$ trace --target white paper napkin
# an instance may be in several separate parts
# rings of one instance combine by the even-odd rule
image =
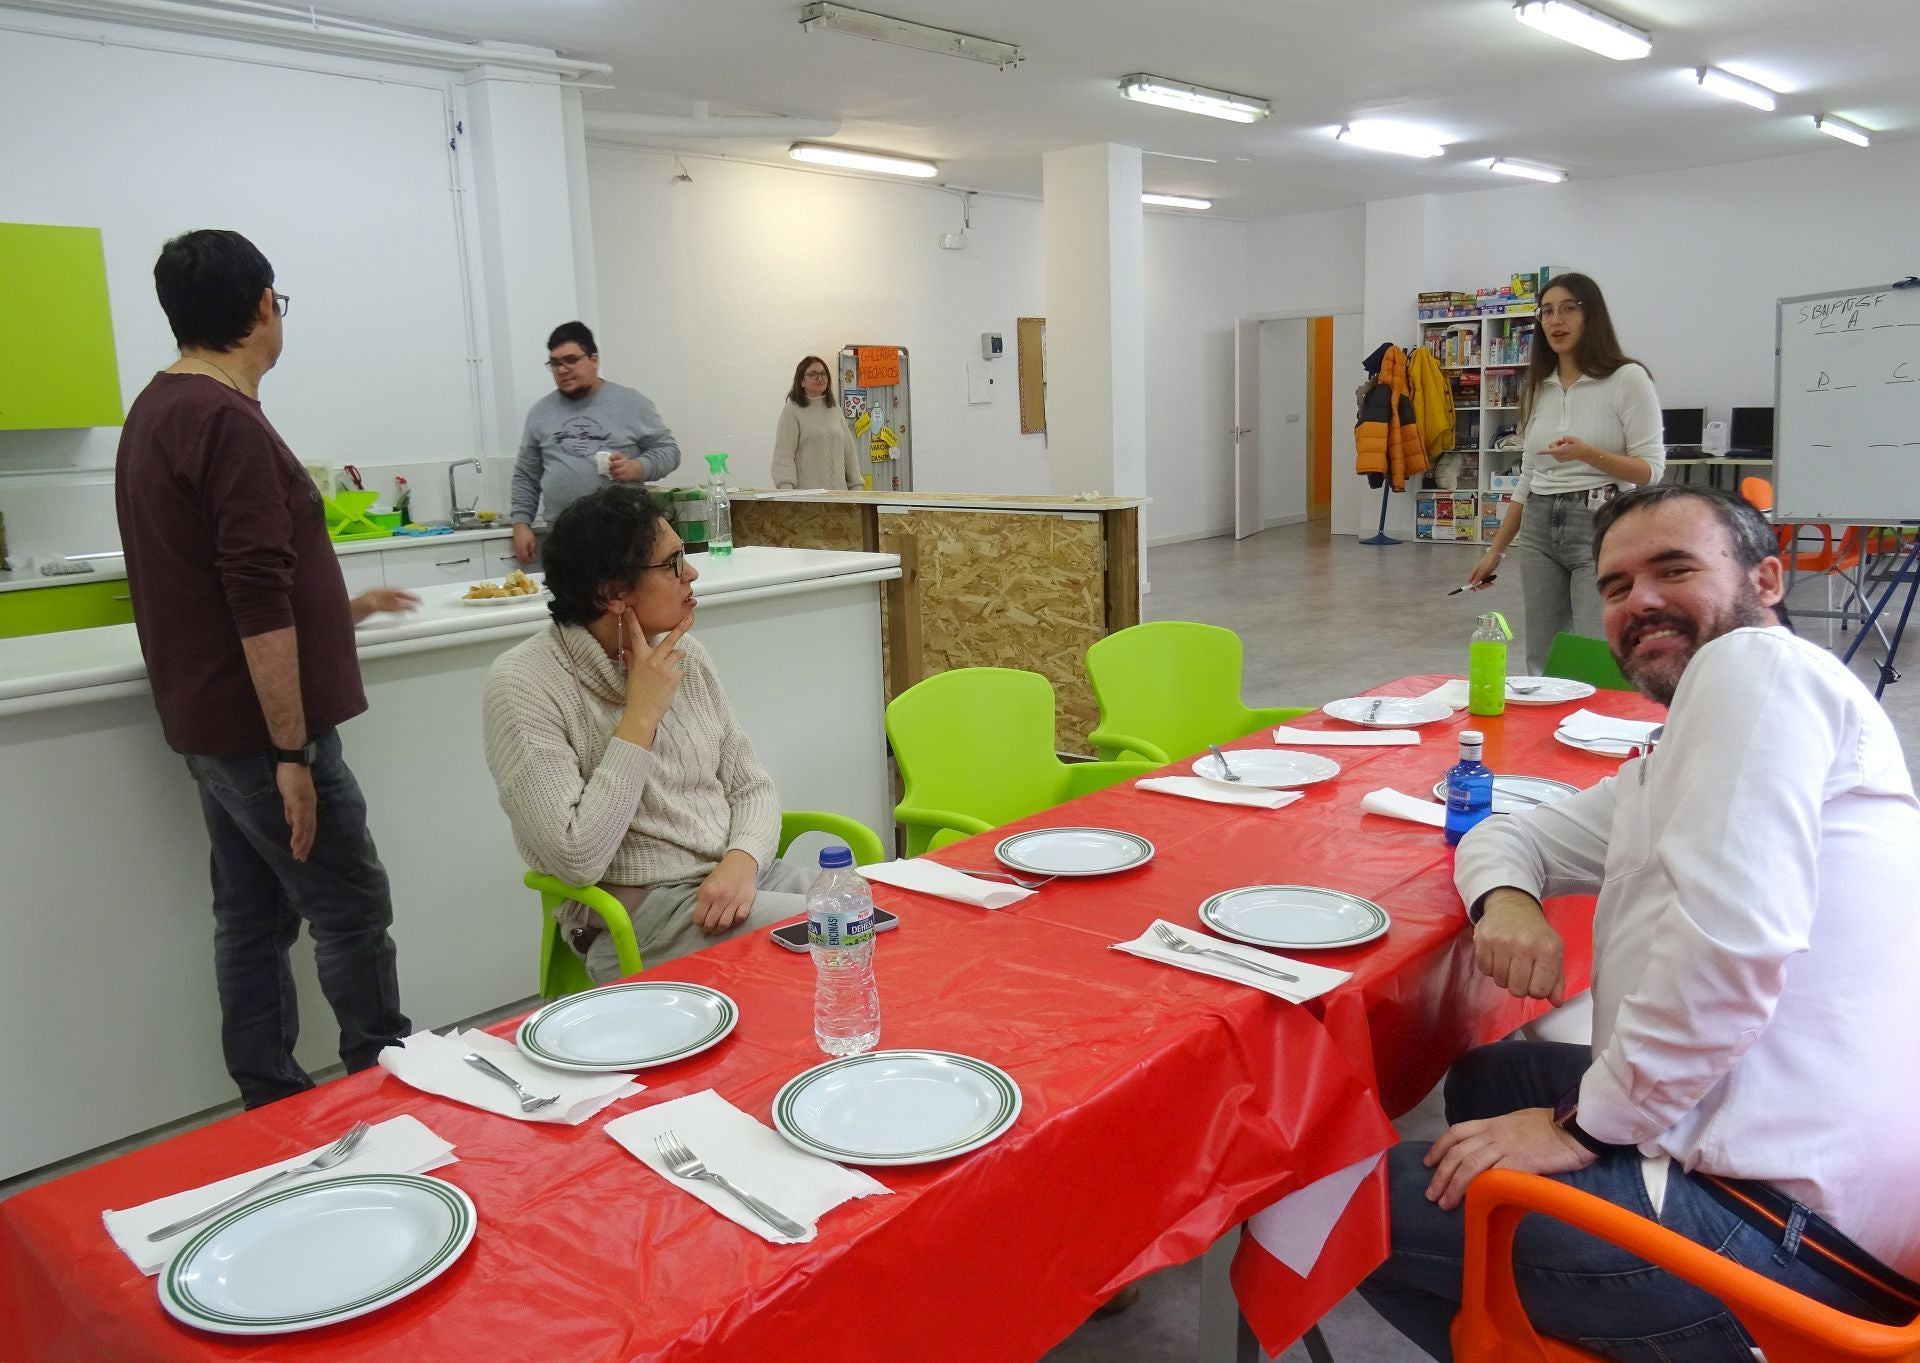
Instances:
[[[1628,719],[1600,714],[1583,708],[1564,717],[1557,726],[1560,732],[1581,743],[1600,742],[1613,743],[1624,747],[1636,742],[1644,744],[1653,729],[1659,726],[1659,722]]]
[[[1380,788],[1364,796],[1360,807],[1365,812],[1401,819],[1438,828],[1445,825],[1446,806],[1433,801],[1410,796],[1391,788]]]
[[[908,860],[898,860],[857,867],[858,872],[869,880],[937,896],[987,909],[1000,909],[1023,899],[1035,892],[1011,884],[970,876],[961,871],[920,858]]]
[[[1302,1188],[1255,1214],[1247,1223],[1247,1230],[1260,1245],[1303,1279],[1310,1274],[1331,1232],[1362,1182],[1384,1156],[1374,1154]]]
[[[1467,707],[1470,700],[1469,682],[1465,679],[1450,679],[1450,680],[1422,695],[1420,699],[1437,700],[1456,710]]]
[[[1218,782],[1204,778],[1188,776],[1143,779],[1135,783],[1136,788],[1191,799],[1215,803],[1277,809],[1303,798],[1303,792],[1276,790]]]
[[[155,1243],[147,1238],[151,1231],[218,1202],[281,1169],[305,1163],[334,1142],[329,1141],[311,1150],[199,1187],[165,1196],[129,1209],[103,1211],[102,1220],[109,1235],[145,1275],[156,1275],[176,1249],[208,1224],[204,1221]],[[278,1192],[320,1179],[351,1173],[421,1173],[456,1162],[452,1145],[438,1137],[412,1115],[401,1115],[373,1125],[353,1153],[330,1169],[275,1183],[267,1192]]]
[[[578,1125],[615,1101],[641,1091],[645,1087],[624,1073],[580,1073],[545,1067],[524,1056],[512,1043],[473,1029],[440,1036],[426,1030],[407,1037],[401,1046],[384,1048],[377,1057],[381,1067],[412,1087],[518,1120]],[[522,1111],[518,1097],[505,1085],[463,1061],[467,1053],[478,1053],[514,1078],[536,1097],[558,1096],[559,1102],[531,1114]]]
[[[816,1237],[819,1217],[849,1199],[888,1194],[892,1191],[868,1175],[799,1150],[767,1126],[733,1106],[713,1090],[705,1090],[619,1117],[607,1124],[604,1131],[666,1181],[700,1199],[721,1214],[773,1243],[803,1243]],[[668,1174],[654,1138],[669,1130],[708,1168],[809,1229],[800,1240],[781,1235],[720,1187],[709,1182],[678,1179]]]
[[[1203,974],[1247,985],[1292,1002],[1305,1002],[1331,990],[1351,977],[1349,972],[1303,963],[1260,948],[1227,941],[1178,924],[1164,924],[1191,945],[1219,951],[1268,968],[1284,971],[1297,977],[1297,983],[1290,983],[1257,970],[1243,969],[1217,957],[1179,953],[1164,944],[1151,926],[1141,936],[1131,941],[1111,944],[1113,949]]]
[[[1305,746],[1332,746],[1341,747],[1418,745],[1422,740],[1416,731],[1408,729],[1379,729],[1360,731],[1314,731],[1282,726],[1273,731],[1274,741],[1284,747]]]

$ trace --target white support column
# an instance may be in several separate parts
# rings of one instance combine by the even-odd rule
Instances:
[[[1429,282],[1428,212],[1430,195],[1369,202],[1365,209],[1365,260],[1362,356],[1387,341],[1406,349],[1417,335],[1417,295],[1422,289],[1439,286]],[[1335,532],[1372,536],[1378,523],[1381,493],[1349,469],[1334,469],[1335,493],[1331,525]],[[1415,524],[1412,490],[1391,498],[1386,533],[1396,538],[1411,541]],[[1364,374],[1342,370],[1335,385],[1336,403]]]
[[[1094,490],[1111,496],[1146,495],[1143,240],[1141,152],[1135,148],[1104,143],[1048,152],[1044,157],[1047,411],[1050,488],[1056,495]]]

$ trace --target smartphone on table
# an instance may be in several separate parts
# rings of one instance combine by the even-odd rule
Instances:
[[[802,920],[771,930],[770,937],[778,945],[796,953],[805,953],[809,950],[807,920]],[[874,909],[874,931],[878,933],[897,927],[899,920],[895,914],[877,906]]]

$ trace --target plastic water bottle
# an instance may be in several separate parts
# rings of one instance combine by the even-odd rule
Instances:
[[[730,500],[726,485],[727,453],[705,455],[711,469],[706,491],[707,507],[707,552],[714,557],[730,556],[733,548],[731,533]]]
[[[1486,612],[1472,635],[1469,647],[1469,711],[1476,716],[1498,716],[1504,713],[1506,697],[1508,642],[1513,636],[1500,612]]]
[[[829,1055],[846,1057],[873,1049],[880,1035],[880,1003],[874,969],[874,910],[867,882],[853,868],[852,853],[844,846],[832,846],[819,853],[820,872],[807,897],[809,949],[816,967],[815,1028],[817,1044]]]
[[[1482,760],[1483,736],[1479,731],[1465,730],[1459,734],[1459,761],[1448,770],[1446,778],[1447,806],[1445,821],[1445,838],[1448,845],[1456,845],[1466,832],[1492,812],[1493,774]]]

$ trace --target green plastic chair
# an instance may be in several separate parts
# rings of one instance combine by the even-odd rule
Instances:
[[[1621,672],[1606,641],[1564,632],[1555,636],[1543,668],[1546,675],[1585,682],[1601,689],[1631,691],[1637,689]]]
[[[572,886],[546,873],[529,870],[524,877],[524,884],[540,894],[544,927],[541,940],[539,974],[541,998],[552,1000],[594,987],[581,958],[563,941],[561,928],[553,914],[566,901],[577,901],[600,915],[614,944],[623,977],[639,973],[643,966],[629,914],[617,898],[595,886]],[[863,824],[846,816],[820,811],[789,811],[782,814],[778,853],[783,855],[792,842],[804,833],[817,832],[841,839],[850,849],[857,865],[866,865],[887,859],[879,837]]]
[[[1138,763],[1062,762],[1055,753],[1055,703],[1052,685],[1038,673],[998,668],[960,668],[929,677],[895,698],[886,709],[886,728],[904,783],[904,797],[893,815],[907,829],[906,854],[914,857],[945,843],[988,830],[1140,774]]]
[[[1101,710],[1100,724],[1088,737],[1103,759],[1144,761],[1159,765],[1203,751],[1209,744],[1225,743],[1310,712],[1307,707],[1251,708],[1242,702],[1243,650],[1239,635],[1222,627],[1183,621],[1158,621],[1127,628],[1095,642],[1086,653],[1086,670]]]

